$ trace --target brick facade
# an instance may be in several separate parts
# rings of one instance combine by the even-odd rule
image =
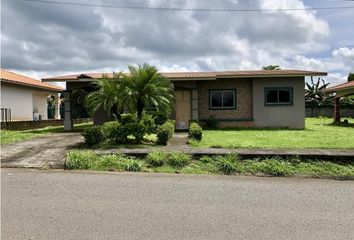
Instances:
[[[253,121],[241,121],[239,120],[251,119],[253,118],[252,87],[252,79],[228,79],[222,80],[221,79],[214,81],[197,81],[198,95],[198,101],[199,119],[204,120],[208,119],[212,116],[221,121],[220,122],[219,126],[222,127],[251,126]],[[236,89],[236,109],[218,110],[213,110],[209,108],[209,89]],[[226,121],[222,121],[223,119]]]

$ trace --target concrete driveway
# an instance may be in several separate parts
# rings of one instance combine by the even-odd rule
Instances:
[[[202,240],[215,239],[331,239],[354,239],[354,181],[342,181],[311,179],[212,176],[199,176],[167,174],[77,172],[58,170],[40,171],[36,170],[2,169],[2,215],[1,224],[3,240],[32,239],[125,239],[198,239]]]
[[[69,150],[84,141],[80,133],[76,132],[74,133],[53,133],[28,140],[7,145],[1,147],[1,167],[12,167],[35,168],[63,168],[66,154]]]

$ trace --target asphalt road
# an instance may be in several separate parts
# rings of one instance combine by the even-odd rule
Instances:
[[[309,179],[283,178],[204,176],[150,174],[73,172],[2,169],[2,212],[1,221],[2,239],[118,239],[291,239],[354,239],[354,181],[344,181]]]

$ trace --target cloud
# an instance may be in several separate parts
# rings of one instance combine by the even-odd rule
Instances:
[[[329,64],[321,63],[322,59],[310,56],[328,50],[327,40],[331,34],[328,22],[320,18],[315,11],[256,12],[215,12],[134,10],[110,8],[84,7],[15,1],[2,1],[2,18],[5,23],[1,29],[2,37],[2,67],[44,76],[80,72],[124,70],[127,65],[147,62],[157,65],[160,70],[168,71],[243,69],[260,69],[263,65],[276,64],[286,67],[312,67],[316,69],[325,69]],[[302,0],[264,0],[241,1],[233,0],[212,0],[208,1],[194,0],[146,0],[142,4],[156,7],[239,9],[257,9],[300,8],[307,7]],[[342,66],[345,70],[351,62],[352,50],[339,48],[330,58],[341,59],[337,69]],[[105,4],[119,4],[115,0],[96,0]],[[128,5],[141,5],[142,0],[131,0]]]

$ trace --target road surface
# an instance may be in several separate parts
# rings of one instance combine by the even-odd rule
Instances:
[[[59,170],[38,171],[34,170],[2,169],[2,206],[1,227],[3,240],[30,239],[179,239],[314,239],[354,239],[354,181],[343,181],[312,179],[286,178],[207,176],[179,175],[171,174],[74,172]]]

